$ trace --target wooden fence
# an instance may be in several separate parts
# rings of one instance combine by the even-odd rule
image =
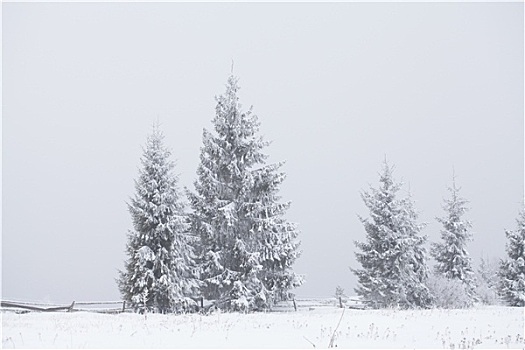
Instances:
[[[68,312],[85,311],[101,313],[116,313],[125,312],[126,310],[130,310],[125,301],[103,302],[77,302],[73,301],[71,304],[65,305],[61,305],[45,303],[31,302],[11,301],[1,300],[1,310],[12,311],[19,313],[36,312]]]
[[[335,308],[333,307],[342,308],[363,309],[367,307],[360,299],[356,298],[337,298],[298,298],[288,301],[284,301],[279,303],[272,308],[272,311],[283,312],[295,311],[302,310],[313,310],[319,308]]]
[[[124,312],[130,312],[134,309],[124,301],[82,302],[77,302],[73,301],[71,304],[63,305],[33,302],[11,301],[1,300],[1,311],[10,311],[18,313],[39,312],[76,312],[80,311],[112,314],[116,314]],[[360,300],[356,298],[299,298],[291,300],[280,302],[272,307],[271,312],[292,312],[300,310],[313,310],[319,308],[345,308],[362,309],[366,308],[365,304]],[[207,308],[203,306],[202,298],[198,301],[202,310]]]

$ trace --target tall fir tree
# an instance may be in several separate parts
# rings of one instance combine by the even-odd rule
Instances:
[[[164,145],[164,137],[158,125],[155,125],[152,133],[148,136],[141,160],[142,167],[139,173],[139,178],[135,182],[135,195],[127,206],[132,218],[133,230],[129,231],[126,250],[128,259],[125,263],[125,270],[120,272],[118,285],[123,298],[137,310],[167,313],[180,311],[184,304],[188,302],[190,297],[197,294],[199,285],[195,275],[195,267],[193,247],[195,239],[189,235],[189,224],[177,185],[177,176],[173,174],[174,164],[169,158],[171,153]]]
[[[191,218],[193,230],[202,239],[199,253],[203,285],[203,293],[206,298],[215,300],[218,307],[231,310],[253,310],[270,308],[275,301],[289,298],[291,289],[302,284],[302,277],[292,272],[292,266],[299,255],[297,237],[299,232],[295,224],[288,222],[284,216],[291,202],[280,203],[279,188],[286,175],[279,170],[283,163],[266,164],[267,156],[260,152],[269,144],[258,135],[259,121],[251,109],[244,112],[238,100],[238,79],[231,75],[228,80],[225,93],[217,98],[216,113],[213,121],[215,135],[205,129],[203,133],[203,141],[194,192],[188,194],[193,211]]]
[[[476,282],[470,256],[466,247],[468,242],[472,240],[472,234],[470,230],[472,226],[471,222],[462,218],[468,209],[465,205],[469,202],[459,195],[460,188],[456,187],[455,175],[453,178],[453,186],[448,188],[451,194],[451,198],[445,200],[443,207],[446,213],[445,217],[435,219],[444,226],[441,231],[441,238],[442,242],[432,244],[431,254],[436,261],[435,272],[444,276],[450,279],[457,279],[463,282],[466,288],[466,292],[471,301],[471,305],[477,300],[475,290],[476,286]]]
[[[367,233],[366,242],[354,242],[360,252],[355,253],[356,257],[362,268],[352,270],[358,278],[358,286],[354,291],[375,307],[401,307],[405,308],[422,307],[429,307],[432,302],[432,297],[426,285],[428,274],[426,251],[424,247],[427,237],[420,234],[424,224],[417,223],[418,216],[410,196],[399,200],[396,196],[402,185],[395,182],[392,176],[393,170],[385,160],[383,170],[380,176],[380,185],[379,189],[371,188],[369,192],[363,192],[361,196],[370,213],[370,219],[359,217]]]
[[[500,261],[500,268],[499,275],[500,279],[499,288],[499,292],[503,299],[508,305],[521,307],[525,306],[525,209],[521,209],[517,222],[518,226],[516,230],[512,231],[506,231],[506,235],[508,240],[506,247],[508,258]]]

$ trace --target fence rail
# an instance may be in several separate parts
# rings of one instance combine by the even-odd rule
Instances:
[[[61,305],[39,302],[15,301],[1,300],[1,311],[10,311],[19,313],[36,312],[79,312],[77,311],[116,314],[132,310],[132,307],[124,301],[103,301],[73,302],[67,305]],[[363,309],[367,306],[358,298],[298,298],[287,301],[282,301],[272,307],[272,311],[277,312],[289,312],[301,310],[312,310],[317,308],[334,307],[344,308]],[[200,299],[201,309],[206,309]]]
[[[318,308],[331,308],[335,307],[342,308],[363,309],[366,308],[366,304],[361,300],[356,297],[348,298],[337,298],[334,297],[330,298],[297,298],[292,300],[280,302],[271,309],[274,311],[281,312],[303,310],[312,310]]]
[[[37,312],[68,312],[85,311],[103,313],[117,313],[124,312],[128,309],[125,301],[105,302],[77,302],[73,301],[70,305],[60,305],[47,303],[10,301],[2,300],[0,305],[2,310],[13,311],[18,313]],[[107,305],[114,305],[119,307],[108,308]]]
[[[79,305],[112,305],[121,304],[124,302],[122,301],[104,301],[100,302],[77,302],[74,304]]]

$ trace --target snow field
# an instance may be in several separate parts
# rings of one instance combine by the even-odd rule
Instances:
[[[327,348],[343,310],[331,307],[320,307],[312,310],[305,309],[294,312],[255,313],[250,314],[228,313],[217,313],[205,316],[196,314],[180,315],[164,315],[154,314],[142,315],[129,313],[112,315],[83,312],[67,313],[34,313],[22,314],[2,313],[2,348],[255,348],[314,348]],[[483,307],[467,310],[360,310],[346,309],[335,337],[334,346],[341,348],[510,348],[524,348],[524,308]]]

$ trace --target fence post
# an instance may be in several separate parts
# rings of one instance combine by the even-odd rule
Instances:
[[[340,308],[343,308],[342,299],[340,295],[339,297],[339,304]]]
[[[203,298],[201,295],[200,300],[200,308],[203,309],[204,308],[203,303]]]
[[[124,299],[123,303],[122,312],[124,313],[125,312],[126,302]]]
[[[297,311],[297,307],[296,302],[294,297],[293,300],[294,310]]]

